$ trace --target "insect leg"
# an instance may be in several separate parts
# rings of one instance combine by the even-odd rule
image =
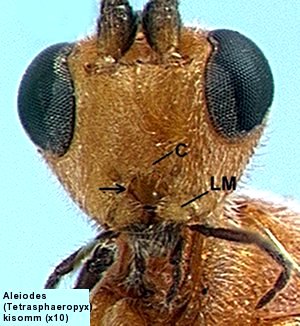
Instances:
[[[78,256],[81,256],[80,253],[83,249],[85,247],[81,247],[64,260],[58,265],[55,268],[48,278],[45,284],[45,289],[52,289],[57,288],[60,281],[63,276],[71,272],[75,269],[75,267],[77,264],[78,259],[81,260]]]
[[[287,284],[291,274],[292,266],[291,262],[282,254],[274,244],[273,242],[268,240],[262,236],[258,233],[244,230],[236,230],[221,228],[216,228],[204,225],[193,225],[189,226],[191,230],[199,232],[204,235],[208,237],[213,237],[226,240],[231,241],[247,244],[254,244],[264,251],[274,259],[283,269],[276,281],[272,289],[267,292],[259,301],[256,306],[256,309],[260,309],[272,300],[278,292],[282,290]]]
[[[112,237],[112,234],[117,235],[111,231],[105,231],[101,233],[94,239],[86,245],[81,247],[64,260],[58,265],[55,268],[48,278],[45,284],[45,289],[53,289],[58,287],[59,283],[64,275],[68,274],[73,271],[77,270],[80,267],[81,261],[89,255],[95,247],[104,241],[109,237]]]
[[[79,274],[74,287],[76,289],[87,289],[91,290],[102,277],[103,272],[104,272],[112,265],[115,260],[116,253],[117,251],[117,247],[114,241],[116,237],[115,235],[112,237],[110,236],[104,239],[101,239],[102,241],[96,245],[93,251],[92,257],[85,262]]]

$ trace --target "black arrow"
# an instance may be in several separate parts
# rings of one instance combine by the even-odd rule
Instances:
[[[116,187],[103,187],[97,188],[101,191],[115,191],[116,193],[117,194],[118,194],[125,191],[126,189],[125,187],[116,183],[116,185],[115,183]]]

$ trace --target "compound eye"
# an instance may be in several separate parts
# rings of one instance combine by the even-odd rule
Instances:
[[[219,133],[228,138],[238,137],[243,135],[262,123],[272,102],[274,89],[272,74],[267,60],[259,48],[249,39],[237,32],[226,30],[216,30],[209,33],[208,38],[214,48],[208,62],[205,78],[205,93],[209,115],[213,125]]]
[[[63,155],[69,148],[73,135],[75,120],[75,106],[74,89],[71,76],[68,67],[67,59],[72,50],[73,45],[68,43],[61,43],[49,47],[40,53],[32,62],[27,69],[23,77],[19,88],[18,99],[18,111],[21,122],[24,128],[33,142],[44,151],[49,151],[54,154],[59,155]]]

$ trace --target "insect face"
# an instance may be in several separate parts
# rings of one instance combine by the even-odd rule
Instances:
[[[137,17],[128,4],[116,10],[113,5],[103,2],[97,35],[74,44],[62,44],[53,46],[41,53],[30,66],[21,85],[19,97],[19,113],[24,126],[32,139],[41,149],[44,157],[73,198],[87,214],[101,224],[117,230],[134,223],[148,224],[165,221],[182,222],[197,222],[207,220],[208,216],[219,215],[218,208],[227,192],[213,192],[185,208],[180,206],[198,194],[209,190],[212,175],[219,183],[223,176],[235,176],[239,179],[261,134],[265,114],[271,103],[273,88],[271,72],[265,58],[256,45],[240,34],[225,29],[211,32],[186,28],[181,26],[176,1],[171,6],[172,19],[161,18],[168,13],[157,2],[149,2],[141,16]],[[185,144],[188,155],[182,158],[172,156],[158,164],[152,165],[159,157],[175,148],[180,143]],[[100,185],[112,185],[116,183],[125,186],[127,190],[121,195],[99,192]],[[154,207],[155,214],[150,214],[145,207]]]

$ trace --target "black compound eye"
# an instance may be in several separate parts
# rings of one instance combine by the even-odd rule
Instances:
[[[208,62],[205,78],[205,92],[208,110],[210,118],[216,130],[226,137],[230,138],[240,136],[250,131],[256,126],[261,124],[272,102],[274,89],[272,74],[267,60],[259,48],[249,39],[237,32],[226,30],[216,30],[209,33],[208,38],[214,48]]]
[[[67,59],[72,50],[73,45],[68,43],[62,43],[51,46],[43,51],[35,58],[27,69],[23,77],[19,88],[18,99],[18,111],[21,122],[24,128],[33,142],[44,151],[48,151],[58,155],[63,155],[68,149],[72,140],[75,122],[75,106],[74,89],[71,76],[68,68]]]

